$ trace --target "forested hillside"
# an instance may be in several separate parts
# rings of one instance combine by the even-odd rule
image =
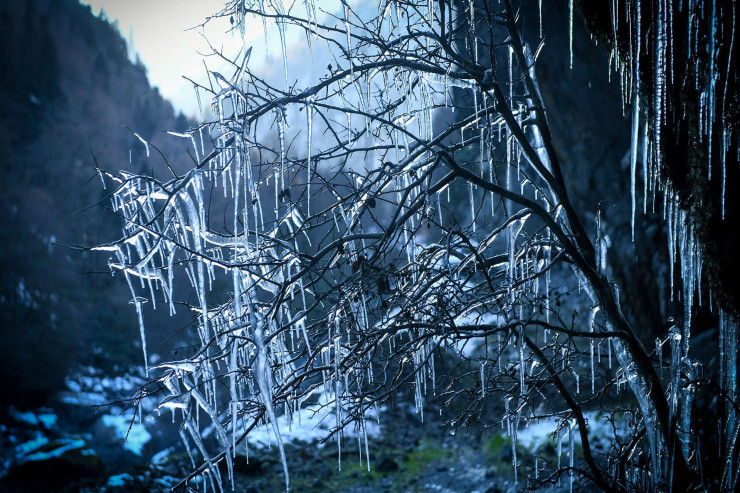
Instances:
[[[104,206],[94,206],[107,196],[95,167],[139,173],[164,169],[162,157],[152,148],[150,159],[134,131],[157,146],[177,167],[177,159],[188,158],[180,143],[163,131],[188,128],[184,117],[176,117],[171,106],[148,83],[144,66],[130,63],[125,42],[110,22],[92,15],[90,9],[73,0],[9,0],[0,5],[0,167],[0,206],[3,218],[0,228],[0,322],[3,331],[0,340],[0,399],[16,403],[42,400],[49,392],[58,389],[69,367],[91,365],[104,368],[128,364],[141,354],[132,342],[137,340],[135,314],[129,308],[123,282],[111,282],[109,270],[100,257],[80,252],[67,246],[99,244],[116,236],[121,223]]]

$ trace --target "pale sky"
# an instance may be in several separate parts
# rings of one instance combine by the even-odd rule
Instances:
[[[228,18],[213,19],[200,28],[207,18],[223,10],[228,0],[80,0],[84,4],[90,5],[96,16],[103,8],[109,21],[117,21],[120,32],[125,39],[133,38],[133,46],[146,68],[150,84],[158,88],[161,94],[172,103],[175,109],[194,119],[200,119],[197,101],[192,83],[184,79],[183,75],[205,86],[208,82],[204,61],[210,71],[222,72],[227,75],[234,71],[216,56],[204,57],[211,49],[205,39],[232,60],[247,47],[253,48],[250,59],[250,68],[259,72],[261,77],[282,83],[284,79],[281,49],[274,26],[267,22],[268,36],[265,40],[262,20],[247,17],[244,39],[238,30],[232,30]],[[288,66],[294,68],[289,76],[291,84],[297,79],[311,79],[317,67],[324,72],[329,55],[326,49],[314,47],[313,56],[319,58],[318,63],[308,52],[306,39],[303,30],[294,30],[288,27],[286,37]],[[326,12],[339,12],[342,8],[339,0],[316,0],[320,19],[326,19]],[[297,8],[298,15],[302,14],[303,3],[296,0],[282,0],[285,9]],[[358,8],[370,8],[370,4],[360,0],[350,0]],[[209,100],[202,102],[207,108]]]
[[[182,78],[183,74],[201,83],[206,80],[203,58],[197,52],[206,53],[209,47],[200,33],[206,34],[211,43],[218,49],[225,45],[230,55],[234,56],[242,44],[241,37],[236,31],[233,35],[225,33],[231,28],[227,19],[211,20],[205,27],[187,30],[203,23],[207,17],[220,11],[225,5],[225,0],[93,0],[81,2],[91,6],[94,14],[98,16],[101,6],[110,21],[117,20],[122,36],[127,39],[133,34],[133,44],[147,70],[149,80],[152,85],[158,87],[161,94],[173,103],[176,110],[194,118],[198,113],[197,102],[192,84]],[[247,42],[262,34],[262,23],[256,23],[245,32]],[[218,71],[219,64],[213,58],[207,59],[208,69]]]

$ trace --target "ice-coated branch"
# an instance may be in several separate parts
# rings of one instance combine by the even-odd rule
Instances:
[[[339,12],[324,13],[311,2],[288,10],[281,2],[232,1],[224,11],[243,29],[245,16],[255,15],[278,30],[284,73],[277,78],[261,72],[249,50],[232,62],[235,72],[231,79],[219,72],[209,118],[199,128],[175,133],[191,140],[196,157],[193,169],[164,183],[147,176],[118,175],[112,204],[124,223],[122,238],[99,249],[111,255],[110,268],[125,275],[144,331],[143,303],[165,302],[171,313],[184,304],[197,318],[193,332],[183,336],[198,347],[190,357],[151,368],[167,390],[160,404],[182,418],[184,444],[193,457],[193,472],[182,485],[200,473],[221,484],[217,464],[224,459],[231,477],[233,455],[244,452],[255,429],[263,429],[278,444],[287,490],[290,464],[284,427],[304,411],[321,412],[330,426],[324,441],[334,440],[341,458],[344,432],[354,424],[369,450],[366,423],[404,386],[413,386],[415,407],[421,415],[431,399],[458,408],[459,421],[488,427],[505,422],[511,441],[515,478],[521,473],[516,444],[519,427],[546,416],[568,423],[570,465],[547,465],[547,478],[567,472],[572,485],[577,473],[606,491],[627,491],[648,483],[658,488],[687,468],[683,453],[668,440],[675,418],[650,355],[622,311],[609,273],[605,239],[590,237],[568,195],[536,76],[536,58],[523,38],[512,2],[381,2],[373,9],[343,1]],[[597,407],[614,416],[622,412],[608,407],[625,383],[638,403],[633,413],[642,425],[627,438],[630,450],[652,459],[655,471],[636,471],[628,484],[612,466],[626,467],[622,449],[599,450],[588,434],[587,413]],[[292,82],[287,53],[292,32],[309,38],[312,59],[332,62],[313,79]],[[440,372],[442,358],[453,358],[459,371],[478,382],[475,393],[464,387],[469,380]],[[576,439],[581,438],[582,458],[574,458]],[[668,457],[674,458],[670,472],[659,469]],[[214,439],[203,438],[206,428],[215,431]],[[610,367],[613,350],[620,367]],[[588,371],[591,385],[579,385]],[[210,146],[197,142],[210,135]]]

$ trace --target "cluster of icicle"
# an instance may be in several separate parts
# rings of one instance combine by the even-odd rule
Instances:
[[[181,435],[195,467],[208,477],[203,486],[218,492],[223,483],[217,463],[224,459],[233,485],[232,461],[247,433],[257,425],[270,428],[281,455],[287,487],[288,469],[277,415],[295,415],[310,395],[305,385],[321,390],[333,409],[337,445],[341,459],[342,427],[355,420],[368,458],[365,418],[368,405],[358,400],[357,386],[378,380],[367,348],[352,330],[391,353],[403,347],[402,362],[412,366],[417,410],[422,412],[426,390],[435,392],[434,353],[440,348],[455,347],[455,333],[429,335],[424,328],[438,325],[441,305],[469,339],[483,325],[513,326],[514,335],[497,341],[495,364],[480,361],[482,399],[494,380],[510,371],[501,364],[514,361],[519,385],[505,398],[506,412],[501,421],[511,438],[514,471],[517,475],[517,431],[534,414],[527,400],[538,391],[527,386],[538,370],[519,321],[543,312],[549,322],[551,297],[550,273],[563,248],[550,229],[532,235],[531,210],[468,182],[470,217],[464,235],[424,233],[423,225],[436,215],[440,224],[450,223],[451,181],[440,180],[433,148],[446,136],[433,135],[432,108],[449,105],[453,92],[469,92],[475,109],[461,129],[459,149],[475,150],[467,169],[542,208],[566,234],[570,227],[556,195],[548,185],[549,162],[536,124],[524,128],[545,170],[533,168],[514,132],[494,109],[493,97],[450,65],[443,73],[398,65],[383,65],[405,48],[410,53],[432,53],[430,37],[408,37],[407,25],[432,27],[440,5],[435,1],[408,11],[394,1],[380,1],[376,19],[362,25],[348,3],[342,2],[343,39],[327,46],[344,45],[338,59],[350,66],[328,91],[289,89],[286,39],[297,10],[287,17],[282,2],[237,1],[229,7],[239,27],[250,14],[277,19],[286,88],[281,98],[276,89],[247,98],[259,90],[250,75],[247,51],[233,77],[215,76],[220,87],[212,102],[215,120],[209,127],[175,135],[190,139],[198,165],[185,175],[166,182],[121,173],[113,199],[115,210],[125,218],[124,240],[100,249],[113,251],[110,267],[127,279],[139,319],[146,361],[143,304],[162,298],[170,313],[175,313],[174,276],[186,275],[196,295],[197,333],[201,346],[192,357],[159,365],[155,370],[169,393],[160,406],[182,416]],[[340,291],[336,302],[314,290],[324,285],[307,275],[306,257],[327,255],[326,273],[344,261],[373,261],[372,233],[353,237],[371,202],[378,196],[397,207],[389,221],[404,220],[376,236],[400,263],[391,287],[416,303],[413,315],[393,304],[380,316],[369,290]],[[687,308],[702,276],[699,247],[688,222],[658,174],[659,134],[648,144],[635,90],[631,95],[635,110],[632,174],[634,180],[639,136],[643,136],[643,160],[646,191],[664,191],[666,216],[671,226],[671,260],[680,260]],[[671,467],[667,466],[647,387],[625,346],[607,339],[610,368],[614,349],[620,374],[639,400],[650,443],[654,479],[632,478],[635,484],[654,482]],[[681,385],[679,368],[698,371],[688,359],[690,316],[682,328],[676,328],[667,340],[672,349],[670,397],[672,417],[688,430],[692,387]],[[336,167],[333,156],[341,151],[360,163],[348,174],[354,190],[349,200],[317,178],[319,160]],[[209,230],[207,189],[220,188],[230,201],[229,234]],[[578,423],[563,411],[558,430],[558,467],[564,439],[568,439],[571,489],[574,481],[574,446]],[[514,92],[517,84],[509,83],[508,101],[519,129],[534,116],[536,105]],[[252,158],[266,147],[256,125],[261,117],[273,129],[277,144],[271,170]],[[314,3],[307,0],[302,24],[314,51],[327,32],[314,36],[320,28]],[[564,352],[558,362],[572,370],[576,392],[580,392],[575,355],[546,329],[543,340]],[[325,121],[346,122],[343,133],[332,134],[344,141],[331,150],[315,136],[327,134]],[[328,237],[342,238],[342,253],[330,254],[308,234],[314,226]],[[303,110],[305,152],[289,148],[291,125]],[[310,201],[312,184],[337,200],[317,216]],[[735,392],[734,351],[723,352],[723,385]],[[362,26],[387,40],[384,51],[376,45],[365,45],[352,30]],[[607,237],[599,230],[596,242],[599,272],[606,276]],[[589,353],[592,394],[602,347],[591,339]],[[229,300],[213,299],[216,276],[225,276],[232,288]],[[723,348],[736,347],[737,330],[723,319]],[[594,301],[588,330],[596,331],[599,301],[584,279],[581,285]],[[394,324],[411,315],[421,328],[393,333]],[[508,81],[521,80],[512,48],[508,58]],[[283,200],[290,185],[306,187],[301,201]],[[212,452],[202,438],[205,427],[215,435],[220,452]],[[358,71],[355,57],[378,62],[374,69]],[[477,22],[473,0],[465,8],[471,27]],[[468,49],[474,61],[479,57],[475,31]],[[213,139],[214,151],[206,153],[202,133]],[[505,179],[495,176],[498,162],[505,163]],[[480,258],[495,258],[498,263],[481,268]],[[635,67],[621,67],[624,79],[629,80]],[[317,368],[317,380],[300,379]],[[388,112],[373,118],[376,106]]]
[[[281,194],[292,177],[287,158],[286,133],[288,107],[277,105],[274,112],[279,142],[279,155],[269,176],[255,176],[250,154],[257,138],[245,121],[252,109],[245,97],[248,51],[240,70],[230,80],[213,73],[221,88],[212,101],[216,121],[207,129],[170,133],[190,140],[198,165],[185,175],[166,182],[122,172],[110,178],[119,184],[113,195],[113,209],[125,219],[122,241],[95,249],[114,253],[108,265],[114,273],[122,272],[131,290],[139,322],[145,364],[149,372],[143,311],[147,302],[156,310],[158,297],[173,315],[177,309],[174,294],[175,273],[182,269],[196,294],[197,330],[201,348],[189,359],[163,363],[154,368],[169,394],[159,406],[181,416],[183,424],[180,434],[195,469],[201,461],[191,451],[197,451],[205,463],[203,488],[221,492],[224,481],[216,462],[224,460],[233,487],[233,459],[245,434],[256,425],[270,426],[279,449],[287,488],[289,484],[287,462],[277,418],[279,410],[273,393],[295,379],[294,348],[300,344],[309,355],[319,354],[313,364],[323,367],[321,389],[333,402],[337,431],[346,424],[343,399],[347,399],[351,368],[344,370],[347,330],[340,321],[348,315],[341,308],[329,313],[324,337],[309,337],[306,320],[308,295],[297,273],[301,268],[297,238],[303,227],[304,216],[296,204],[284,205]],[[232,235],[220,234],[209,230],[207,189],[219,185],[233,204]],[[334,211],[334,222],[340,235],[353,227],[364,204],[347,207],[339,202]],[[237,2],[234,10],[240,27],[244,22],[244,5],[271,14],[285,14],[281,2]],[[312,100],[310,96],[303,100],[307,118],[306,188],[311,184]],[[234,292],[228,302],[210,299],[214,281],[222,275],[230,277]],[[310,391],[293,399],[286,397],[280,406],[289,421],[311,395]],[[290,303],[282,303],[268,318],[263,300],[273,298],[287,285]],[[365,327],[368,323],[363,299],[350,304],[351,317]],[[284,20],[277,19],[287,87],[287,55]],[[214,433],[222,453],[214,454],[203,441],[205,428]],[[274,190],[274,216],[262,208],[269,187]],[[368,458],[365,416],[352,416],[358,423]],[[387,95],[410,91],[408,80],[391,90],[386,76]],[[363,108],[369,98],[354,80],[353,84]],[[349,240],[343,248],[356,259],[359,247]],[[206,153],[203,133],[213,140],[215,151]],[[308,19],[316,17],[314,2],[306,2]],[[351,139],[351,114],[347,111],[347,139]],[[425,364],[424,346],[414,360]],[[348,96],[342,90],[340,103],[349,108]],[[361,366],[358,371],[368,372],[372,382],[372,367]],[[349,20],[345,19],[348,45],[350,41]],[[226,393],[221,385],[223,376],[228,382]],[[341,457],[341,433],[336,439]],[[256,399],[262,406],[246,406]],[[303,213],[310,214],[309,200]]]
[[[233,134],[235,145],[226,147],[213,160],[203,159],[204,165],[190,171],[186,176],[162,183],[152,178],[120,174],[120,184],[113,195],[114,210],[125,218],[124,240],[113,246],[104,246],[97,249],[115,251],[109,265],[114,272],[122,271],[131,289],[140,327],[145,362],[148,366],[142,304],[149,302],[157,309],[157,298],[163,300],[171,315],[175,313],[174,284],[177,266],[181,264],[198,300],[194,308],[198,314],[197,334],[202,348],[188,360],[168,362],[155,368],[163,372],[161,380],[171,395],[161,403],[161,408],[182,413],[183,424],[180,434],[188,452],[195,448],[209,465],[207,472],[212,489],[221,489],[222,478],[202,440],[201,412],[205,414],[214,428],[220,445],[232,452],[225,455],[229,473],[232,476],[232,457],[240,427],[248,425],[239,406],[248,396],[259,395],[265,407],[266,419],[275,427],[275,411],[272,405],[273,376],[271,367],[274,363],[282,369],[277,378],[284,379],[291,371],[283,338],[267,338],[275,330],[255,307],[255,287],[258,279],[267,279],[273,283],[260,283],[260,288],[269,290],[281,283],[286,271],[279,269],[275,271],[263,266],[274,260],[292,261],[291,253],[264,247],[249,238],[250,224],[255,224],[245,206],[243,217],[234,219],[234,236],[225,236],[208,230],[204,200],[205,184],[214,179],[222,180],[234,200],[244,204],[252,186],[249,163],[241,163],[250,155],[242,150],[241,135]],[[216,306],[209,302],[209,293],[219,271],[232,277],[234,297],[231,303]],[[215,377],[224,373],[225,364],[229,382],[228,425],[221,415],[220,385]],[[205,150],[193,140],[195,156],[203,156]],[[253,270],[234,268],[239,264],[254,266]],[[282,315],[290,319],[295,315],[286,309]],[[279,431],[275,428],[277,443],[282,447]],[[240,368],[250,368],[249,375],[242,375]]]
[[[305,174],[306,202],[302,213],[297,204],[285,205],[280,194],[294,178],[286,147],[288,112],[296,108],[277,104],[273,113],[279,145],[271,175],[256,176],[250,154],[258,135],[244,118],[252,109],[244,96],[248,54],[232,80],[216,75],[221,88],[212,103],[216,121],[209,130],[216,151],[206,153],[202,129],[173,135],[190,139],[198,165],[186,175],[167,182],[121,173],[113,199],[114,209],[125,218],[124,241],[98,249],[113,251],[110,268],[125,275],[138,316],[145,361],[147,365],[143,309],[149,301],[156,310],[158,295],[172,315],[176,311],[174,280],[177,269],[183,270],[196,294],[197,329],[201,347],[192,358],[160,364],[155,369],[169,394],[159,406],[182,418],[181,436],[195,469],[204,460],[205,489],[220,490],[224,481],[216,462],[224,459],[233,485],[233,458],[244,435],[256,424],[270,427],[279,448],[288,487],[288,470],[273,392],[297,376],[293,349],[302,344],[321,369],[321,388],[333,402],[336,430],[350,419],[359,420],[368,457],[364,415],[345,416],[353,372],[368,372],[368,381],[373,382],[373,367],[360,359],[356,369],[347,368],[349,331],[343,320],[350,317],[364,330],[392,326],[400,314],[392,311],[375,321],[370,320],[365,293],[329,312],[321,338],[310,332],[307,298],[315,295],[304,290],[297,238],[310,214],[314,96],[308,95],[297,102],[305,108],[307,141]],[[469,185],[470,229],[479,238],[474,252],[455,255],[468,246],[458,238],[444,246],[419,240],[414,233],[435,211],[443,223],[442,202],[450,203],[450,184],[443,184],[428,198],[429,180],[418,182],[434,161],[426,148],[415,145],[409,135],[433,142],[432,111],[435,96],[450,104],[453,87],[472,92],[476,112],[460,133],[464,146],[477,148],[479,173],[494,182],[494,153],[506,156],[506,189],[533,198],[557,218],[561,213],[551,192],[526,176],[521,148],[501,117],[491,118],[492,101],[470,80],[401,68],[396,72],[376,70],[365,75],[362,85],[354,76],[339,81],[338,106],[368,112],[372,86],[384,97],[386,106],[403,99],[391,126],[365,117],[361,123],[376,142],[391,141],[394,177],[389,185],[404,215],[404,205],[427,200],[432,211],[423,208],[410,216],[394,241],[402,249],[408,275],[399,289],[420,300],[419,321],[433,323],[432,308],[457,298],[457,318],[480,322],[497,306],[497,323],[505,324],[522,317],[532,295],[541,301],[549,318],[550,266],[559,248],[549,233],[533,239],[524,233],[531,212],[519,209],[488,232],[477,226],[478,221],[495,217],[498,198],[490,192],[484,206],[477,186]],[[439,346],[454,345],[449,337],[434,336],[410,348],[417,411],[421,413],[426,390],[435,390],[434,353]],[[518,358],[520,389],[516,396],[508,396],[506,417],[517,471],[516,430],[524,420],[528,353],[521,336],[516,343],[499,339],[498,355],[510,350]],[[497,266],[506,273],[500,292],[486,293],[486,282],[462,281],[478,268],[477,255],[488,253],[503,238],[508,260]],[[347,234],[357,224],[369,198],[379,192],[369,178],[360,176],[356,187],[368,190],[354,205],[338,200],[331,212],[337,235]],[[232,235],[219,234],[208,229],[206,189],[218,185],[233,202]],[[396,2],[381,2],[377,23],[389,40],[397,37],[409,20]],[[234,293],[229,301],[211,299],[212,285],[219,275],[229,276]],[[263,300],[271,298],[287,285],[291,303],[282,303],[268,318]],[[486,393],[487,380],[502,372],[500,357],[497,365],[481,365],[482,393]],[[355,259],[368,248],[364,240],[345,242],[346,257]],[[283,20],[277,20],[287,87],[286,28]],[[284,14],[280,1],[248,6],[272,15]],[[302,397],[282,402],[282,412],[290,418],[303,404]],[[349,5],[345,4],[346,54],[353,54]],[[204,427],[215,435],[222,453],[213,453],[203,441]],[[407,332],[381,339],[391,351],[412,335]],[[345,112],[347,145],[355,145],[352,111]],[[574,423],[569,421],[568,428],[570,466],[574,461]],[[530,115],[522,104],[512,110],[519,126]],[[308,25],[315,23],[315,6],[306,1]],[[440,275],[460,283],[462,291],[449,284],[437,286]],[[418,13],[432,23],[434,3]],[[234,11],[241,26],[245,16],[238,2]],[[262,210],[266,196],[274,200],[274,210]],[[515,63],[510,52],[509,77],[513,81]],[[263,406],[246,406],[256,398]],[[341,459],[341,433],[336,440]],[[475,23],[472,0],[468,10]]]
[[[224,459],[233,485],[233,458],[244,435],[257,424],[271,427],[279,449],[288,488],[288,468],[277,417],[280,410],[290,418],[311,394],[288,397],[278,406],[274,392],[296,378],[296,347],[301,346],[321,369],[321,389],[333,402],[337,431],[351,419],[358,420],[368,458],[365,415],[346,415],[354,373],[365,372],[372,383],[374,367],[359,357],[356,368],[348,367],[349,318],[359,324],[361,331],[392,325],[398,314],[393,312],[371,322],[364,293],[329,312],[321,337],[309,332],[309,299],[315,295],[304,290],[297,238],[305,232],[304,219],[310,216],[314,95],[307,95],[293,106],[275,105],[273,113],[279,145],[271,175],[257,177],[251,151],[258,136],[246,121],[254,103],[244,98],[249,56],[244,55],[241,67],[230,80],[214,73],[221,88],[212,102],[216,120],[210,128],[171,134],[191,141],[197,167],[167,182],[121,172],[113,199],[114,208],[125,220],[123,241],[97,249],[113,252],[109,268],[123,274],[131,290],[139,322],[145,362],[148,366],[143,310],[146,302],[156,309],[158,297],[172,314],[176,312],[175,275],[185,274],[196,295],[197,332],[201,347],[191,358],[163,363],[154,368],[169,394],[159,406],[182,418],[181,437],[196,469],[203,460],[204,488],[220,491],[224,482],[216,462]],[[553,201],[518,172],[522,152],[501,118],[488,119],[490,101],[468,80],[404,69],[395,72],[376,70],[365,75],[362,85],[355,76],[340,80],[337,105],[346,108],[346,145],[355,145],[351,108],[370,113],[371,86],[384,96],[386,105],[404,99],[391,126],[365,117],[360,124],[377,143],[386,140],[393,143],[394,177],[389,186],[401,207],[424,199],[435,205],[442,222],[442,200],[449,200],[449,184],[439,187],[433,199],[426,197],[428,183],[417,182],[433,162],[427,149],[415,145],[409,134],[433,142],[432,121],[433,95],[442,96],[448,105],[453,86],[473,91],[477,112],[463,132],[473,131],[481,174],[485,169],[492,181],[494,146],[506,148],[508,189],[531,194],[554,211]],[[529,213],[519,213],[489,234],[482,234],[478,252],[485,252],[498,237],[505,236],[509,259],[506,265],[508,320],[522,315],[512,308],[531,291],[549,301],[549,265],[553,248],[550,236],[525,247],[521,236]],[[439,289],[427,298],[431,283],[421,279],[421,268],[459,280],[477,266],[475,252],[456,259],[438,245],[421,245],[414,234],[430,213],[423,209],[408,217],[408,224],[395,235],[407,263],[409,296],[417,294],[430,307],[453,297],[452,288]],[[288,113],[302,104],[306,117],[305,204],[286,204],[280,195],[295,178],[286,143]],[[434,353],[441,341],[431,337],[411,349],[417,410],[421,413],[425,392],[435,384]],[[345,235],[356,226],[376,183],[359,175],[357,187],[368,191],[352,205],[338,199],[331,212],[337,235]],[[233,204],[230,235],[215,233],[208,228],[208,188],[220,187]],[[388,39],[396,38],[408,21],[396,2],[381,3],[378,22]],[[478,317],[490,307],[466,303],[477,296],[475,285],[467,284],[468,296],[453,294],[465,301],[459,315]],[[217,276],[228,276],[234,291],[229,301],[210,298]],[[272,312],[259,301],[277,296],[286,285],[291,297]],[[368,248],[364,240],[344,242],[346,257],[355,259]],[[271,15],[284,14],[280,1],[247,6]],[[283,20],[277,20],[287,87],[286,28]],[[349,5],[345,4],[346,54],[353,54]],[[202,438],[205,427],[214,434],[222,452],[214,454]],[[472,230],[476,232],[476,190],[470,186]],[[306,2],[308,25],[314,23],[316,10],[312,2]],[[525,351],[521,337],[515,350],[524,369]],[[233,12],[242,26],[245,11],[238,1]],[[203,133],[213,140],[215,151],[206,153]],[[397,342],[393,336],[380,339],[393,351]],[[519,124],[528,116],[520,108],[515,111]],[[495,213],[496,196],[490,195],[490,217]],[[274,210],[265,210],[262,203],[269,195]],[[434,7],[432,3],[424,15],[431,23]],[[511,412],[518,417],[521,412],[523,400]],[[336,441],[341,456],[341,432]],[[430,321],[432,316],[422,315],[420,321]],[[247,406],[256,399],[262,406]]]
[[[673,67],[694,62],[690,59],[674,60],[673,37],[684,36],[688,39],[688,57],[696,56],[692,82],[700,95],[697,116],[701,143],[707,150],[706,175],[709,180],[721,180],[721,214],[724,219],[728,151],[734,135],[725,118],[726,105],[718,105],[718,83],[721,71],[730,77],[731,55],[725,67],[720,65],[720,15],[736,17],[734,11],[721,13],[717,0],[631,0],[627,2],[611,0],[610,6],[613,36],[611,59],[620,78],[623,105],[631,104],[632,122],[630,173],[632,209],[631,218],[633,242],[635,237],[635,216],[640,207],[638,200],[638,163],[642,163],[642,212],[659,209],[662,201],[663,218],[667,221],[671,297],[676,292],[675,283],[680,291],[684,314],[681,325],[672,327],[667,337],[656,340],[656,354],[662,363],[660,371],[663,378],[663,365],[670,368],[667,388],[671,425],[677,427],[685,461],[699,460],[697,438],[691,431],[691,409],[695,387],[691,381],[701,377],[701,365],[689,358],[693,306],[707,300],[713,308],[711,299],[702,301],[702,266],[701,247],[688,212],[680,207],[678,195],[661,175],[663,145],[661,126],[672,124],[666,121],[666,107],[671,104],[668,86],[684,83],[674,80]],[[641,404],[650,443],[651,469],[631,471],[634,484],[655,490],[661,480],[670,484],[673,467],[666,453],[666,440],[653,425],[656,419],[649,411],[649,403]],[[720,323],[720,384],[728,403],[737,401],[737,325],[718,307]],[[731,462],[737,425],[733,405],[728,405],[721,432],[723,453]],[[641,80],[646,70],[639,65],[645,61],[646,54],[650,57],[652,94],[650,107],[646,107],[640,92],[645,86]],[[739,479],[731,474],[722,478],[723,486],[732,489]],[[618,33],[625,29],[630,33],[628,47],[618,42]],[[664,345],[670,345],[671,361],[662,361]],[[675,21],[677,15],[687,15],[688,21],[684,27]],[[713,170],[713,156],[719,156],[721,170]],[[734,37],[734,20],[729,36],[731,52]],[[680,279],[674,279],[674,265],[680,266]],[[700,28],[707,32],[706,38],[699,39]],[[572,5],[571,1],[571,54],[572,50]],[[676,33],[676,29],[686,29],[686,33]],[[730,462],[725,470],[734,471]],[[642,15],[647,8],[652,16]]]

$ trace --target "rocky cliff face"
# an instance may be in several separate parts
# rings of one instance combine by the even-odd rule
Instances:
[[[740,312],[740,292],[737,288],[740,265],[737,252],[740,245],[740,229],[736,227],[740,214],[740,200],[733,192],[740,180],[738,128],[740,124],[740,101],[736,32],[738,13],[736,2],[729,0],[703,1],[625,2],[616,10],[612,1],[577,1],[577,10],[595,39],[614,53],[614,63],[620,63],[631,76],[634,90],[628,85],[627,92],[641,95],[640,121],[647,125],[654,171],[673,193],[678,208],[688,213],[688,221],[701,246],[704,275],[712,291],[712,297],[724,311],[736,318]]]
[[[69,367],[83,364],[104,367],[141,360],[140,353],[132,342],[137,339],[136,322],[123,283],[112,282],[104,258],[79,251],[68,246],[97,244],[116,238],[121,222],[107,209],[108,201],[95,167],[112,170],[145,171],[164,177],[166,166],[154,150],[149,158],[132,129],[157,146],[176,168],[181,165],[176,156],[187,157],[179,141],[167,140],[163,130],[187,128],[187,123],[148,83],[143,65],[129,62],[125,43],[114,27],[74,0],[11,0],[0,5],[0,206],[3,218],[0,224],[0,355],[0,398],[11,402],[38,401],[59,387]]]
[[[677,308],[670,299],[670,282],[667,264],[668,255],[665,227],[661,217],[662,206],[642,214],[642,200],[640,196],[640,213],[636,215],[635,242],[631,236],[630,157],[630,106],[623,103],[619,78],[610,62],[607,50],[595,43],[578,11],[574,12],[573,37],[573,68],[570,68],[569,11],[567,2],[542,2],[544,44],[536,66],[556,150],[563,165],[563,172],[569,195],[590,235],[596,236],[596,216],[600,213],[603,230],[609,237],[611,243],[608,254],[610,268],[619,288],[623,309],[647,341],[652,342],[664,322]],[[531,1],[523,11],[528,17],[523,35],[525,39],[538,39],[539,17],[536,2]]]

